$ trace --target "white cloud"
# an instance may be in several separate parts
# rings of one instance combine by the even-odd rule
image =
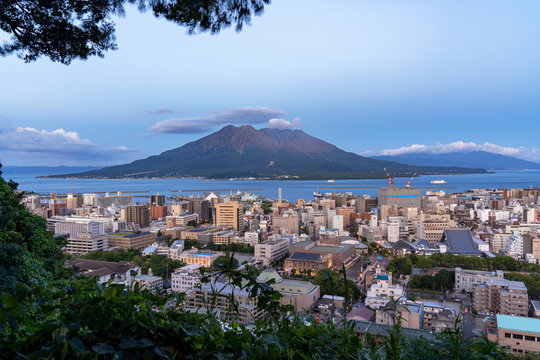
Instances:
[[[268,127],[271,128],[284,130],[282,129],[291,129],[299,127],[302,125],[301,119],[299,118],[294,118],[292,122],[285,119],[279,118],[277,119],[270,119],[268,122]]]
[[[267,107],[254,108],[250,107],[235,108],[212,111],[200,117],[176,118],[160,121],[149,128],[150,131],[161,133],[202,133],[214,130],[219,127],[227,125],[261,124],[275,118],[280,118],[284,116],[283,112],[279,110],[271,109]]]
[[[410,146],[402,147],[394,149],[388,149],[380,151],[378,155],[396,155],[420,153],[434,154],[438,154],[460,152],[484,151],[496,154],[505,155],[531,161],[540,161],[540,148],[515,147],[511,147],[503,146],[486,142],[482,144],[471,142],[456,141],[451,143],[445,144],[438,143],[434,145],[414,144]],[[366,151],[364,155],[373,155],[373,151]]]
[[[105,163],[110,160],[117,162],[122,159],[125,155],[133,152],[124,146],[120,146],[112,148],[105,148],[93,143],[87,139],[82,139],[77,132],[71,131],[67,131],[61,128],[49,131],[42,129],[38,129],[31,127],[17,127],[9,131],[0,134],[0,150],[10,151],[18,156],[34,157],[38,157],[44,160],[48,158],[62,159],[68,161],[81,161],[93,163]]]

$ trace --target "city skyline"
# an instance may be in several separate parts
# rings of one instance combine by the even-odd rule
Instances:
[[[28,64],[14,56],[1,58],[0,75],[9,86],[3,87],[0,98],[0,161],[7,165],[103,165],[124,163],[177,147],[206,135],[228,124],[239,125],[250,124],[256,127],[297,128],[346,150],[362,155],[414,152],[448,152],[453,149],[485,150],[540,162],[540,152],[532,135],[538,129],[540,72],[538,68],[540,32],[537,16],[540,4],[530,1],[513,4],[497,1],[468,4],[444,4],[421,1],[394,3],[340,1],[331,3],[301,1],[293,4],[274,2],[239,33],[230,28],[217,35],[186,35],[185,29],[128,8],[126,17],[116,20],[119,50],[85,62],[77,61],[66,67],[43,58]],[[510,125],[527,131],[508,132]]]

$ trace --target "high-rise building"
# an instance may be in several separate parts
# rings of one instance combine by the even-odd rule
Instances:
[[[72,209],[74,210],[80,207],[82,207],[83,204],[83,200],[82,196],[73,194],[68,194],[67,197],[67,203],[66,205],[67,209]]]
[[[62,208],[66,208],[67,204],[67,202],[65,198],[61,198],[61,199],[57,198],[57,194],[55,193],[51,193],[51,197],[49,201],[49,208],[51,211],[51,216],[55,216],[60,215],[60,209]]]
[[[94,234],[81,232],[82,233],[78,233],[76,237],[70,237],[67,245],[65,251],[70,254],[75,255],[83,255],[91,251],[108,250],[108,240],[106,236],[95,236]]]
[[[166,200],[164,195],[156,194],[150,196],[150,205],[163,206],[165,206],[165,200]]]
[[[122,210],[124,215],[125,213],[124,220],[127,222],[131,222],[139,225],[143,228],[149,226],[150,215],[148,207],[144,205],[131,205]]]
[[[225,227],[230,227],[237,231],[243,230],[243,208],[242,204],[236,201],[231,201],[227,203],[219,203],[215,204],[215,214],[216,212],[215,224]]]
[[[193,214],[198,214],[200,222],[204,222],[210,220],[211,213],[210,212],[210,203],[208,200],[200,199],[195,199],[189,202],[189,212]]]
[[[81,233],[88,233],[93,236],[97,237],[104,234],[104,224],[100,222],[94,221],[90,219],[79,218],[71,219],[67,217],[65,221],[59,221],[54,223],[54,230],[55,234],[69,234],[69,238],[75,238]]]
[[[167,207],[165,206],[160,206],[153,204],[150,207],[150,217],[151,219],[160,220],[166,217],[167,215]]]
[[[503,279],[490,279],[483,284],[475,285],[473,289],[473,306],[477,311],[486,312],[491,312],[499,314],[526,316],[528,315],[528,296],[527,289],[523,282],[517,281],[511,281]]]
[[[421,191],[417,189],[395,188],[380,188],[378,192],[378,205],[396,205],[400,208],[406,208],[414,206],[421,206]]]

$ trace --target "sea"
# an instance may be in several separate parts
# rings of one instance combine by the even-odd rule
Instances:
[[[295,203],[299,199],[312,199],[315,191],[324,194],[330,192],[337,192],[376,196],[379,187],[388,187],[388,179],[380,179],[336,180],[332,182],[324,180],[209,180],[188,178],[182,179],[45,179],[36,177],[45,174],[19,173],[10,173],[7,168],[2,175],[5,179],[11,179],[19,184],[19,189],[42,194],[59,193],[102,193],[107,192],[112,193],[121,192],[125,194],[132,194],[143,197],[147,194],[160,194],[168,196],[191,195],[201,195],[212,192],[219,193],[223,195],[240,191],[247,192],[277,200],[280,187],[283,198]],[[424,194],[429,188],[440,189],[448,193],[462,192],[470,189],[489,188],[519,188],[540,187],[540,170],[502,170],[491,173],[479,174],[416,176],[411,183],[411,188],[420,187]],[[394,187],[404,187],[409,178],[394,178]],[[447,184],[431,184],[431,180],[445,180]]]

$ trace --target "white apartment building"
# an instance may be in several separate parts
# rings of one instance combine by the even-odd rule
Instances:
[[[163,287],[163,280],[161,277],[152,275],[150,270],[148,275],[138,275],[134,278],[135,282],[139,284],[139,288],[142,292],[142,290],[147,290],[151,293],[154,294],[159,291],[162,291]]]
[[[392,273],[380,273],[376,275],[376,282],[371,285],[367,292],[365,301],[365,305],[373,309],[378,309],[385,306],[392,299],[396,300],[404,296],[404,290],[402,286],[392,284]]]
[[[490,251],[495,254],[499,254],[500,251],[506,249],[506,243],[507,239],[511,236],[511,233],[496,233],[491,237],[490,244]]]
[[[391,222],[387,224],[387,238],[388,242],[393,243],[398,241],[399,240],[400,232],[400,223],[398,222]]]
[[[68,217],[63,221],[56,222],[54,225],[55,234],[69,234],[69,238],[76,238],[79,233],[89,233],[96,237],[100,236],[105,234],[104,229],[104,224],[93,220],[79,217],[73,218]]]
[[[522,258],[523,256],[523,238],[519,231],[513,231],[511,236],[506,240],[505,249],[506,254],[513,257],[517,257]]]
[[[173,292],[181,292],[188,293],[192,291],[196,287],[201,284],[201,277],[200,268],[203,267],[199,264],[191,264],[177,269],[172,273],[171,278],[171,288]]]
[[[70,237],[65,249],[66,252],[73,255],[83,255],[89,252],[103,250],[108,250],[108,240],[106,236],[95,236],[90,233],[82,233],[78,233],[76,237]]]
[[[465,270],[459,267],[455,267],[455,278],[454,291],[459,292],[463,290],[468,292],[472,292],[474,286],[486,283],[486,281],[490,280],[499,279],[504,279],[504,272],[500,270],[493,272],[483,271],[469,270]]]
[[[258,261],[262,262],[263,266],[269,266],[273,262],[281,258],[283,258],[289,255],[290,244],[290,240],[287,238],[282,238],[278,240],[276,238],[274,241],[270,240],[259,244],[255,244],[254,249],[254,261]]]
[[[259,241],[259,233],[257,232],[245,232],[244,235],[244,242],[249,245],[251,246],[255,246]]]

